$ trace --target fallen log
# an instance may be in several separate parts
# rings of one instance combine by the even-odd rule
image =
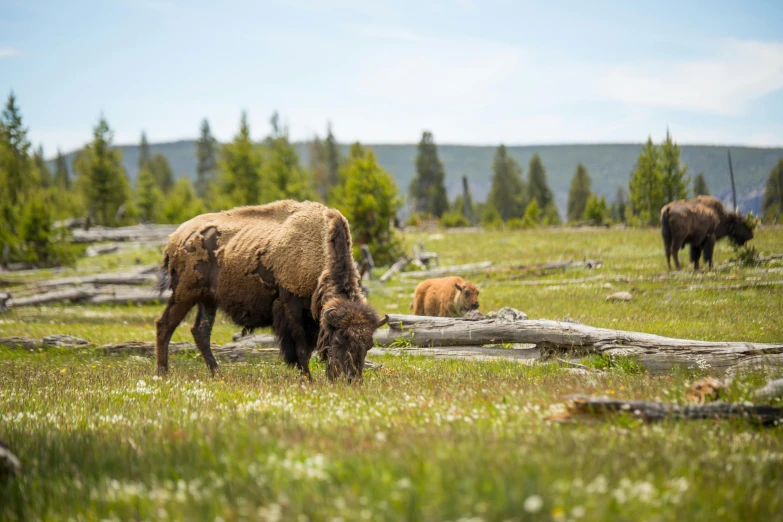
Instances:
[[[548,271],[561,269],[564,270],[568,268],[578,268],[583,267],[589,269],[600,267],[603,264],[601,260],[596,259],[594,260],[572,261],[557,261],[533,264],[507,265],[489,268],[485,272],[489,273],[508,272]]]
[[[145,243],[164,242],[168,236],[176,230],[177,225],[136,225],[134,226],[112,228],[104,227],[93,227],[88,230],[76,229],[72,231],[71,241],[75,243],[123,242],[134,241]]]
[[[14,298],[9,299],[7,303],[8,308],[14,308],[28,306],[36,306],[58,302],[77,302],[89,299],[101,294],[100,290],[88,287],[77,288],[57,291],[46,292],[26,297]]]
[[[767,382],[765,386],[757,390],[754,395],[758,398],[770,398],[783,397],[783,378]]]
[[[540,350],[542,359],[563,354],[579,356],[594,354],[632,356],[653,373],[664,373],[676,366],[692,369],[712,369],[723,371],[769,364],[783,364],[783,344],[705,341],[669,338],[651,334],[592,327],[580,324],[547,320],[530,320],[511,322],[488,319],[473,320],[389,314],[389,328],[376,331],[375,342],[381,346],[405,344],[422,347],[473,346],[506,343],[533,344]]]
[[[170,289],[161,293],[157,290],[147,289],[134,289],[132,290],[127,290],[110,293],[104,293],[93,296],[87,301],[91,304],[153,304],[167,301],[171,294]]]
[[[70,277],[41,281],[34,284],[35,287],[42,288],[51,288],[60,286],[94,285],[138,285],[153,284],[157,278],[147,272],[149,267],[142,267],[144,268],[130,272],[123,272]]]
[[[400,271],[410,260],[406,256],[402,256],[379,278],[380,283],[384,283],[396,273]]]
[[[632,400],[628,401],[612,399],[605,397],[594,397],[582,395],[572,395],[565,397],[570,401],[569,410],[574,413],[585,414],[603,414],[624,412],[641,418],[648,422],[655,422],[669,419],[678,420],[735,419],[743,419],[764,425],[769,425],[783,420],[783,407],[764,405],[736,404],[716,402],[694,405],[685,405],[647,401]]]
[[[480,271],[493,265],[493,261],[485,261],[483,262],[460,265],[448,266],[444,266],[429,270],[404,272],[400,274],[402,278],[421,278],[440,277],[452,274],[473,273],[471,272]]]

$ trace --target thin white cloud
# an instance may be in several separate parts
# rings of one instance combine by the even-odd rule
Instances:
[[[21,55],[21,52],[17,49],[10,47],[0,47],[0,58],[5,58],[17,56]]]
[[[753,101],[783,87],[783,43],[748,41],[731,39],[720,42],[715,49],[715,56],[709,59],[686,61],[672,60],[611,68],[594,83],[594,93],[599,98],[633,104],[724,115],[741,115]]]

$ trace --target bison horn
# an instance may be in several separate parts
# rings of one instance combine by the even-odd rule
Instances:
[[[383,319],[377,324],[376,328],[379,328],[385,325],[389,322],[389,316],[387,315],[385,315]]]
[[[323,314],[324,318],[328,324],[332,326],[337,327],[337,324],[331,320],[330,315],[330,313],[336,308],[333,307],[326,309]]]

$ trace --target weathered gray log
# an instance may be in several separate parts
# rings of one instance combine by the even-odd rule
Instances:
[[[162,242],[166,240],[168,236],[176,230],[177,225],[137,225],[133,226],[113,228],[99,227],[93,227],[88,230],[83,230],[79,229],[73,230],[73,234],[71,240],[76,243],[90,243],[107,242],[111,241],[118,242],[137,241],[147,243]]]
[[[85,339],[63,334],[54,334],[42,338],[42,346],[47,347],[69,348],[78,347],[87,347],[90,343]]]
[[[738,418],[765,425],[776,423],[783,419],[783,407],[764,405],[737,404],[718,402],[694,405],[685,405],[647,401],[630,400],[630,401],[612,399],[605,397],[594,397],[582,395],[570,395],[565,398],[571,401],[569,408],[573,413],[592,414],[602,414],[623,412],[637,416],[649,422],[654,422],[668,419],[679,420],[732,419]]]
[[[11,336],[9,337],[0,337],[0,346],[16,349],[23,349],[32,350],[36,348],[38,344],[37,340],[32,338],[15,336]]]
[[[21,462],[19,460],[10,450],[5,442],[0,440],[0,478],[5,478],[20,474],[22,470]]]
[[[559,269],[564,270],[568,268],[580,268],[582,267],[590,269],[598,267],[602,265],[602,261],[598,259],[575,261],[567,261],[563,260],[533,264],[511,265],[506,265],[489,268],[485,271],[489,273],[506,272],[531,272],[557,270]]]
[[[231,343],[223,345],[226,348],[231,348],[239,346],[250,347],[275,347],[279,345],[275,336],[268,334],[254,334],[248,336],[238,337]]]
[[[10,294],[9,294],[5,292],[0,292],[0,313],[5,312],[8,310],[7,303],[10,299]]]
[[[783,378],[779,379],[771,380],[767,382],[765,386],[759,389],[754,393],[755,397],[760,398],[770,398],[783,397]]]
[[[154,283],[156,279],[155,276],[146,272],[148,267],[144,267],[133,271],[70,277],[41,281],[35,284],[36,287],[45,288],[51,288],[61,286],[82,285],[86,284],[95,285],[146,285]]]
[[[95,257],[111,253],[115,253],[120,250],[120,243],[108,243],[110,244],[96,245],[92,245],[86,249],[85,253],[86,257]]]
[[[739,342],[716,342],[669,338],[651,334],[592,327],[580,324],[547,320],[530,320],[511,323],[492,320],[471,320],[390,314],[389,329],[376,331],[375,342],[383,347],[396,343],[410,343],[419,347],[481,345],[505,343],[518,343],[533,344],[541,350],[542,357],[566,353],[579,356],[593,353],[634,357],[652,372],[668,372],[674,365],[693,369],[710,367],[719,370],[725,370],[767,364],[783,364],[783,344],[770,344]]]
[[[104,293],[91,297],[88,302],[91,304],[152,304],[166,302],[171,294],[170,289],[161,293],[157,290],[145,289],[130,289],[108,293]]]
[[[81,287],[77,288],[41,293],[26,297],[12,298],[6,303],[9,308],[14,308],[28,306],[35,306],[59,302],[74,302],[83,301],[94,297],[100,294],[100,290],[89,287]]]
[[[408,256],[401,256],[379,279],[380,283],[384,283],[396,273],[400,271],[409,261]]]
[[[446,347],[374,347],[367,354],[372,355],[418,355],[438,358],[482,360],[498,360],[502,359],[518,361],[527,361],[532,362],[540,358],[540,352],[536,347],[526,348],[498,348],[479,346],[450,346]]]
[[[402,278],[420,278],[439,277],[454,274],[470,273],[474,271],[480,271],[493,265],[493,261],[485,261],[483,262],[460,265],[448,266],[444,266],[429,270],[404,272],[400,274]]]

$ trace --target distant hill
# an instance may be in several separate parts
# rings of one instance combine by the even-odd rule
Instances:
[[[549,182],[562,215],[565,211],[569,186],[577,164],[581,162],[586,166],[592,179],[593,190],[604,195],[610,203],[618,187],[627,189],[629,174],[633,169],[642,144],[588,144],[584,145],[555,145],[509,146],[508,151],[522,166],[525,177],[530,158],[536,153],[540,155],[546,168]],[[438,150],[447,172],[446,185],[451,199],[461,191],[461,176],[468,176],[474,199],[483,201],[489,192],[495,146],[439,145]],[[739,203],[743,210],[752,210],[758,213],[764,184],[772,168],[783,155],[783,148],[731,147]],[[692,176],[703,171],[711,193],[725,200],[730,197],[731,190],[726,146],[683,145],[681,160],[688,165],[688,173]],[[394,176],[401,191],[405,193],[414,174],[415,144],[391,145],[367,145],[374,150],[381,165]],[[196,167],[195,140],[185,140],[175,142],[150,144],[152,153],[162,152],[168,159],[177,175],[185,175],[194,180]],[[123,153],[123,164],[133,182],[137,173],[138,147],[134,145],[118,146]],[[296,143],[303,165],[307,165],[309,161],[306,143]],[[349,145],[343,145],[343,154],[347,155]],[[73,152],[67,156],[70,165]]]

